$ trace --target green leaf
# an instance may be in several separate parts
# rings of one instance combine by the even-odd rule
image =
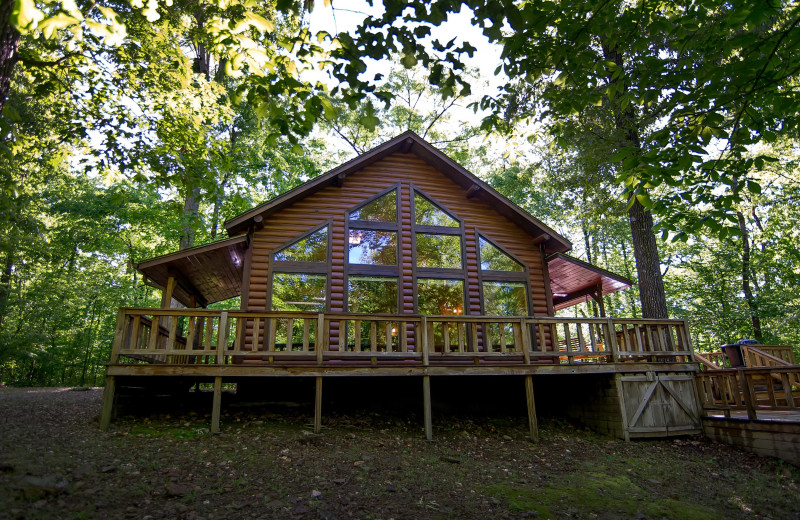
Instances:
[[[41,10],[36,7],[34,0],[15,0],[9,18],[9,23],[22,33],[28,32],[27,30],[36,28],[39,21],[44,19],[45,15]]]
[[[255,13],[251,12],[247,12],[245,15],[245,19],[254,27],[262,33],[270,33],[274,32],[274,26],[272,22],[261,16]]]
[[[406,69],[410,69],[414,67],[418,62],[416,56],[412,53],[407,53],[400,59],[401,63]]]
[[[76,18],[63,13],[59,13],[46,19],[39,23],[38,28],[47,39],[52,39],[58,29],[64,29],[73,25],[80,23],[80,20]]]

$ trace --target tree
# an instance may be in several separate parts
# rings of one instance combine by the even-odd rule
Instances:
[[[442,1],[411,3],[386,0],[384,15],[366,20],[354,38],[343,37],[336,77],[354,87],[353,98],[366,88],[359,78],[366,57],[377,59],[397,52],[410,62],[418,60],[431,69],[431,82],[455,93],[457,89],[469,91],[459,55],[475,51],[470,44],[432,42],[433,53],[419,41],[451,14],[466,6],[474,11],[473,24],[479,26],[490,41],[503,45],[502,63],[497,69],[510,79],[500,96],[484,98],[480,107],[492,109],[484,128],[508,131],[516,121],[535,116],[551,124],[552,133],[558,135],[560,118],[605,104],[612,114],[617,144],[611,162],[619,162],[618,173],[625,186],[645,317],[664,317],[667,311],[651,210],[660,211],[663,231],[694,230],[709,220],[737,222],[731,206],[741,200],[743,192],[759,190],[754,180],[746,178],[720,193],[718,183],[737,162],[763,163],[769,157],[740,158],[747,146],[796,129],[800,95],[786,85],[797,77],[800,66],[799,8],[790,3],[739,2],[734,4],[717,0],[679,4],[598,0],[577,4],[563,0],[537,0],[512,5],[496,0],[464,2]],[[705,217],[690,220],[691,213],[677,211],[687,199],[693,206],[709,205]],[[650,195],[662,184],[672,187],[668,196],[654,202]],[[721,152],[710,158],[712,139],[721,140]],[[535,97],[530,95],[530,86],[537,87]]]

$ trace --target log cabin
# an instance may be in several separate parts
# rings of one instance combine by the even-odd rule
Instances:
[[[225,382],[257,383],[265,378],[311,378],[315,386],[314,429],[322,428],[322,383],[330,378],[389,377],[417,378],[422,387],[425,437],[432,438],[431,379],[486,375],[518,379],[527,407],[531,439],[538,438],[536,406],[556,407],[599,432],[622,438],[698,433],[700,425],[693,375],[698,369],[684,320],[621,319],[605,316],[603,296],[631,285],[630,280],[570,256],[571,243],[415,134],[408,131],[358,157],[232,219],[224,224],[230,238],[140,262],[137,267],[149,283],[162,289],[162,308],[120,308],[107,375],[101,423],[105,429],[111,420],[117,387],[140,377],[214,381],[211,431],[219,431],[221,386]],[[599,304],[600,317],[587,319],[556,317],[556,312],[591,298]],[[238,309],[210,310],[207,305],[239,297]]]

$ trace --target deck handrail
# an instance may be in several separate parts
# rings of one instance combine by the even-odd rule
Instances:
[[[790,366],[745,368],[747,367],[729,368],[701,372],[696,375],[697,392],[703,409],[706,413],[721,412],[729,418],[732,411],[746,411],[748,418],[754,420],[758,418],[758,411],[767,412],[797,410],[800,405],[800,366]]]
[[[568,318],[517,316],[382,314],[376,315],[340,312],[298,312],[141,308],[123,307],[119,312],[111,363],[120,363],[119,358],[157,361],[172,364],[224,364],[292,362],[324,364],[334,360],[371,363],[460,363],[559,364],[629,362],[695,362],[685,320],[604,318]]]

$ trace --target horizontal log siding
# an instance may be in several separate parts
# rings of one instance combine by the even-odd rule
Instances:
[[[533,238],[521,228],[493,210],[490,206],[475,198],[467,199],[465,190],[413,154],[396,153],[346,178],[342,187],[327,187],[265,219],[263,229],[255,231],[252,242],[253,252],[247,308],[254,311],[267,309],[267,295],[270,270],[270,254],[279,246],[314,227],[333,219],[330,237],[332,241],[331,275],[329,282],[329,307],[331,311],[345,311],[344,270],[346,237],[344,235],[346,212],[366,199],[398,183],[402,183],[398,199],[402,218],[399,236],[399,257],[407,269],[401,269],[401,309],[405,312],[413,312],[414,292],[411,264],[411,186],[418,188],[464,222],[465,230],[465,244],[467,268],[467,307],[470,314],[477,315],[481,313],[476,229],[521,260],[528,267],[533,315],[548,316],[548,309],[542,256],[538,247],[532,244]]]

